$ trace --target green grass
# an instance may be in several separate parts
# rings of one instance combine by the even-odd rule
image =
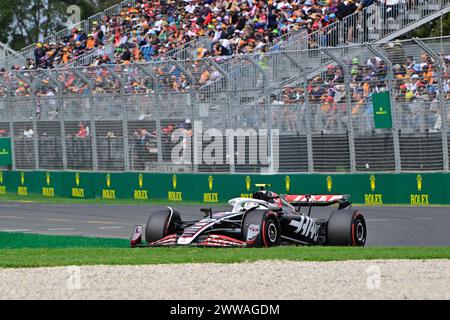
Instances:
[[[79,236],[70,236],[48,235],[21,233],[0,232],[0,249],[12,249],[35,248],[46,248],[50,249],[59,248],[126,248],[130,245],[128,239],[106,238],[95,238]]]
[[[187,247],[165,248],[128,248],[128,239],[108,239],[67,236],[54,236],[16,233],[0,233],[0,267],[34,267],[80,265],[135,265],[181,263],[233,263],[264,260],[319,261],[364,260],[379,259],[450,259],[450,247],[368,247],[364,248],[344,247],[279,247],[267,249],[261,248],[254,249],[244,248],[203,248]]]
[[[260,248],[256,249],[236,248],[178,248],[142,248],[138,249],[120,248],[77,248],[55,249],[0,249],[0,267],[34,267],[80,265],[136,265],[182,263],[233,263],[263,260],[319,261],[367,260],[378,259],[450,259],[450,247],[440,247],[429,248],[421,247],[395,247],[389,248],[373,247],[363,248],[341,247],[279,247],[267,249]]]

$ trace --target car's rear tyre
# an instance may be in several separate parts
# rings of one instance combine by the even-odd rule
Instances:
[[[367,238],[367,229],[364,217],[358,210],[335,210],[330,216],[327,223],[327,244],[333,246],[364,246]]]
[[[176,229],[176,223],[181,222],[181,218],[180,214],[177,210],[170,208],[165,209],[153,212],[148,219],[145,230],[145,240],[149,243],[159,240],[164,237],[170,234],[175,233]]]
[[[246,242],[248,247],[268,247],[277,246],[280,241],[280,235],[281,235],[279,223],[277,217],[271,212],[256,210],[246,214],[243,221],[242,230],[242,239]]]

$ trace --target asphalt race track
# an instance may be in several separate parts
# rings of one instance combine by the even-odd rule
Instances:
[[[0,202],[0,232],[24,232],[48,234],[80,235],[102,237],[129,238],[135,224],[145,224],[150,213],[155,210],[162,208],[164,206],[132,206],[77,204],[44,204],[30,203]],[[367,220],[368,234],[367,245],[374,246],[450,246],[450,207],[360,207]],[[203,217],[198,206],[190,205],[173,205],[182,213],[183,220],[191,220]],[[326,217],[331,208],[317,208],[312,212],[313,217]],[[214,209],[228,208],[226,206],[218,206]]]

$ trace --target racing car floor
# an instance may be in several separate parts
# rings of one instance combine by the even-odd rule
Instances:
[[[71,204],[65,205],[28,203],[0,202],[0,232],[24,232],[50,234],[79,235],[102,237],[129,238],[135,224],[145,224],[151,212],[162,208],[165,206],[130,206],[79,204]],[[450,246],[450,207],[385,207],[359,207],[366,219],[368,230],[367,246]],[[181,212],[183,220],[195,220],[203,217],[199,207],[191,205],[173,206]],[[314,208],[311,217],[326,218],[331,212],[330,208]],[[227,210],[229,206],[214,206],[213,210]]]

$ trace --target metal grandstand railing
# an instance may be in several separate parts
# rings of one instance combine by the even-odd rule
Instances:
[[[450,40],[446,38],[417,39],[378,44],[353,45],[340,48],[244,55],[223,61],[214,59],[162,61],[152,63],[12,72],[0,73],[0,133],[13,138],[14,169],[45,169],[123,171],[128,170],[165,172],[170,171],[203,172],[259,172],[261,167],[268,166],[272,171],[289,172],[449,171],[449,128],[450,80],[448,71],[450,66]],[[278,131],[277,140],[269,140],[272,160],[277,159],[278,163],[249,163],[249,152],[260,150],[261,145],[251,144],[252,139],[234,140],[237,146],[247,146],[240,152],[247,162],[230,164],[225,149],[219,158],[223,160],[212,163],[172,163],[174,145],[190,136],[175,136],[170,125],[182,125],[186,119],[201,123],[204,130],[242,129],[246,133],[267,129],[268,133]],[[371,93],[390,91],[394,120],[392,129],[376,129],[373,124]],[[319,72],[314,76],[306,66],[319,54],[325,57]],[[295,84],[283,85],[284,79],[292,78],[296,74],[301,75]],[[203,138],[202,151],[208,151],[208,138]]]

